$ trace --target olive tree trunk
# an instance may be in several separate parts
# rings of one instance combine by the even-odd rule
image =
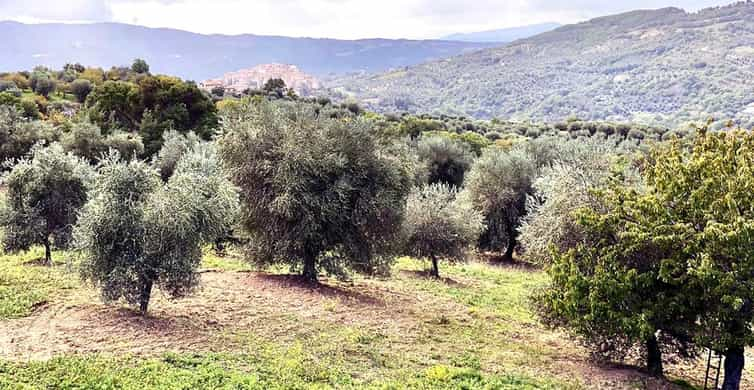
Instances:
[[[503,258],[505,261],[512,262],[513,258],[514,251],[517,244],[517,232],[515,228],[512,224],[508,223],[506,227],[508,239],[507,247]]]
[[[308,252],[304,256],[303,262],[304,261],[303,273],[302,275],[305,280],[312,283],[316,283],[318,281],[318,277],[316,267],[316,256]]]
[[[430,272],[431,276],[435,278],[439,278],[439,266],[437,257],[435,255],[431,255],[432,268]]]
[[[662,353],[656,336],[654,334],[645,341],[647,352],[647,370],[649,374],[655,377],[663,377],[664,373],[662,359]]]
[[[52,263],[51,248],[51,244],[49,240],[49,238],[45,238],[44,242],[45,252],[45,264],[51,267]]]
[[[153,285],[153,281],[150,279],[144,281],[141,288],[141,292],[139,300],[140,307],[140,311],[141,315],[147,315],[148,306],[150,301]]]
[[[727,350],[725,354],[724,369],[724,378],[722,390],[739,390],[741,381],[742,371],[744,367],[745,361],[744,348],[740,347],[734,347]]]

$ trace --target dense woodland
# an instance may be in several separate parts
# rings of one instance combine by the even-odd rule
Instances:
[[[471,120],[460,116],[383,115],[365,111],[355,103],[338,105],[327,99],[300,99],[275,80],[243,97],[227,98],[201,91],[194,83],[167,76],[152,75],[146,62],[137,59],[132,66],[104,70],[72,64],[59,71],[44,68],[2,75],[0,98],[0,157],[3,161],[2,246],[8,254],[44,246],[46,265],[55,263],[54,251],[64,249],[78,253],[75,267],[84,281],[98,288],[105,303],[126,302],[147,316],[155,290],[174,298],[188,297],[202,285],[199,270],[204,248],[239,247],[245,260],[260,269],[283,266],[313,285],[324,275],[346,281],[360,275],[388,277],[397,258],[405,255],[424,262],[433,278],[442,278],[444,267],[487,253],[501,262],[525,262],[544,269],[550,281],[532,295],[541,322],[571,332],[599,358],[617,362],[639,353],[649,374],[662,378],[666,361],[696,358],[709,347],[725,355],[725,389],[739,388],[746,348],[754,345],[754,257],[749,249],[754,245],[754,135],[741,129],[671,128],[573,119],[552,123]]]

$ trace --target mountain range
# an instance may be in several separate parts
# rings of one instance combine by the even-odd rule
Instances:
[[[541,33],[553,30],[561,26],[559,23],[544,23],[517,27],[468,33],[459,33],[453,34],[440,38],[442,40],[470,42],[496,42],[505,43],[512,42],[516,40],[526,38],[537,35]]]
[[[28,70],[39,64],[57,68],[69,62],[108,68],[113,65],[129,65],[134,58],[143,58],[151,65],[153,72],[170,74],[193,80],[203,80],[239,69],[250,68],[257,65],[275,63],[296,65],[303,71],[319,77],[328,75],[358,72],[379,72],[453,56],[499,45],[491,42],[468,42],[433,40],[392,40],[388,39],[344,40],[251,35],[204,35],[174,29],[152,28],[115,23],[73,24],[25,24],[14,22],[0,22],[0,51],[3,55],[0,65],[0,71]]]
[[[440,113],[488,118],[559,120],[575,116],[584,119],[628,120],[669,125],[709,119],[734,119],[747,126],[754,126],[754,3],[748,1],[692,13],[676,8],[637,11],[599,18],[563,27],[505,45],[370,76],[346,77],[329,82],[334,94],[355,98],[374,110]]]

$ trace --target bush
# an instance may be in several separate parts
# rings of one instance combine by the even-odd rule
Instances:
[[[317,116],[313,108],[307,105],[289,106],[262,102],[258,104],[246,102],[223,120],[222,136],[219,140],[220,153],[233,181],[240,189],[242,206],[241,223],[249,235],[251,260],[258,264],[284,263],[302,271],[304,279],[316,281],[318,265],[336,271],[346,268],[373,273],[381,256],[393,249],[412,179],[412,167],[408,161],[388,153],[383,152],[367,122],[359,118],[343,120]]]
[[[89,161],[93,163],[100,161],[108,152],[111,149],[118,151],[120,156],[127,159],[130,159],[143,153],[144,148],[139,136],[121,131],[117,131],[105,137],[98,126],[87,121],[82,121],[73,123],[69,131],[63,134],[61,142],[65,150],[85,158]]]
[[[474,159],[474,157],[470,150],[463,144],[445,137],[438,136],[422,138],[418,144],[418,154],[420,163],[424,166],[428,173],[428,182],[431,184],[442,183],[457,187],[462,185],[466,171],[469,169]]]
[[[141,137],[137,134],[130,133],[123,131],[116,131],[106,137],[104,141],[106,148],[117,151],[121,158],[128,160],[135,159],[139,156],[143,155],[145,149]]]
[[[92,177],[92,171],[86,162],[70,154],[66,154],[61,146],[56,143],[47,148],[39,144],[32,150],[29,159],[22,159],[3,178],[3,183],[8,187],[4,202],[0,202],[0,224],[4,229],[2,243],[5,250],[13,252],[29,249],[34,244],[45,245],[45,260],[48,265],[52,263],[51,248],[66,248],[71,240],[72,228],[76,221],[77,213],[87,200],[86,186]]]
[[[465,261],[466,250],[477,241],[484,227],[482,214],[470,207],[469,202],[461,202],[456,199],[457,189],[444,184],[432,184],[415,189],[407,198],[406,215],[402,230],[407,254],[422,259],[429,259],[432,263],[432,276],[439,277],[438,260],[456,262]]]
[[[18,90],[18,88],[14,81],[6,80],[0,80],[0,92],[5,92],[9,91]]]

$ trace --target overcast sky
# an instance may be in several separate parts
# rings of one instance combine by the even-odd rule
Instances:
[[[274,35],[341,38],[347,39],[381,37],[390,38],[433,38],[457,32],[470,32],[548,22],[573,23],[599,16],[631,10],[674,6],[694,11],[707,7],[727,4],[733,1],[696,0],[446,0],[0,0],[0,20],[13,20],[26,22],[120,22],[156,27],[169,27],[203,33],[239,34],[246,33]]]

